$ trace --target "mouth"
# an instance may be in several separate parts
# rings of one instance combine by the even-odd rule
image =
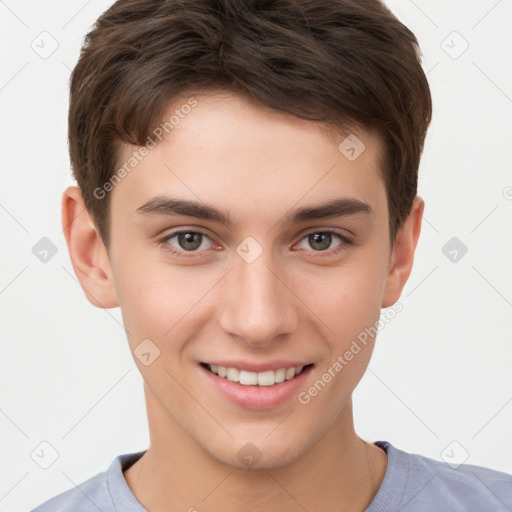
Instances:
[[[303,373],[308,371],[313,365],[313,363],[299,366],[292,366],[284,367],[273,370],[271,369],[258,372],[241,369],[234,367],[215,365],[216,364],[201,363],[201,365],[211,373],[219,377],[234,383],[244,386],[269,387],[277,385],[287,381],[293,380]]]
[[[296,397],[300,389],[305,385],[315,363],[304,364],[300,361],[275,361],[271,363],[253,363],[241,361],[213,361],[209,363],[201,362],[199,367],[208,384],[221,396],[232,403],[245,409],[260,410],[268,410],[288,403]]]

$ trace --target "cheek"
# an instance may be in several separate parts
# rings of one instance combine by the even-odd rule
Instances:
[[[119,302],[132,350],[142,339],[148,338],[153,340],[163,349],[171,340],[177,342],[181,339],[186,339],[187,326],[192,322],[195,313],[207,297],[205,296],[218,278],[210,273],[202,272],[196,268],[174,267],[161,261],[150,262],[150,258],[133,254],[119,263],[113,270]],[[146,264],[139,264],[144,260]],[[179,332],[181,336],[175,336]]]
[[[370,325],[374,324],[379,318],[382,299],[382,292],[385,276],[383,265],[374,259],[361,257],[348,260],[336,267],[329,269],[324,269],[320,272],[316,271],[314,275],[306,276],[302,275],[300,288],[297,281],[296,289],[303,289],[304,301],[323,323],[328,326],[334,345],[338,345],[341,350],[344,344]]]
[[[328,347],[321,365],[317,370],[315,389],[304,390],[307,394],[305,401],[315,396],[316,407],[334,409],[341,406],[354,389],[366,369],[372,353],[381,310],[382,290],[386,275],[382,257],[375,257],[376,249],[358,252],[358,258],[347,259],[345,264],[332,268],[331,272],[325,272],[314,279],[308,279],[307,305],[315,312],[322,323],[328,326],[325,341]]]
[[[301,392],[298,397],[298,402],[309,410],[311,417],[322,417],[326,425],[330,425],[336,419],[366,370],[372,354],[380,312],[379,294],[381,289],[382,275],[355,267],[351,269],[346,268],[341,273],[339,267],[336,275],[322,283],[316,282],[308,296],[311,301],[311,309],[318,310],[321,321],[329,327],[325,340],[327,347],[324,357],[316,369],[314,378]]]

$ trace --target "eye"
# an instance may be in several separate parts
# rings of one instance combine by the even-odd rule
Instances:
[[[165,244],[166,248],[172,252],[177,254],[192,253],[207,249],[213,246],[212,242],[206,234],[201,232],[189,230],[184,230],[169,234],[161,240],[161,243]]]
[[[334,246],[336,248],[340,248],[340,246],[350,245],[352,243],[348,238],[334,230],[325,230],[321,231],[312,232],[306,235],[296,247],[308,249],[308,247],[304,247],[304,244],[308,244],[315,252],[319,252],[326,251],[331,248],[333,241],[337,239],[339,243]],[[332,254],[338,252],[338,249],[329,252]]]

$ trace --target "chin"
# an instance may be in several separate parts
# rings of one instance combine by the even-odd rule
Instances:
[[[290,436],[277,436],[273,439],[258,438],[251,441],[249,436],[245,441],[238,439],[232,440],[224,446],[203,446],[210,454],[215,459],[227,465],[241,469],[258,470],[266,470],[273,469],[288,465],[294,461],[307,450],[307,447],[297,439],[290,439]]]

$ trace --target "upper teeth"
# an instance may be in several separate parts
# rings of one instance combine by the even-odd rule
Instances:
[[[243,385],[251,385],[270,386],[291,379],[297,375],[302,371],[303,366],[287,368],[283,368],[276,370],[270,370],[262,372],[253,372],[242,370],[236,368],[213,365],[208,365],[209,369],[214,373],[233,382],[238,382]]]

